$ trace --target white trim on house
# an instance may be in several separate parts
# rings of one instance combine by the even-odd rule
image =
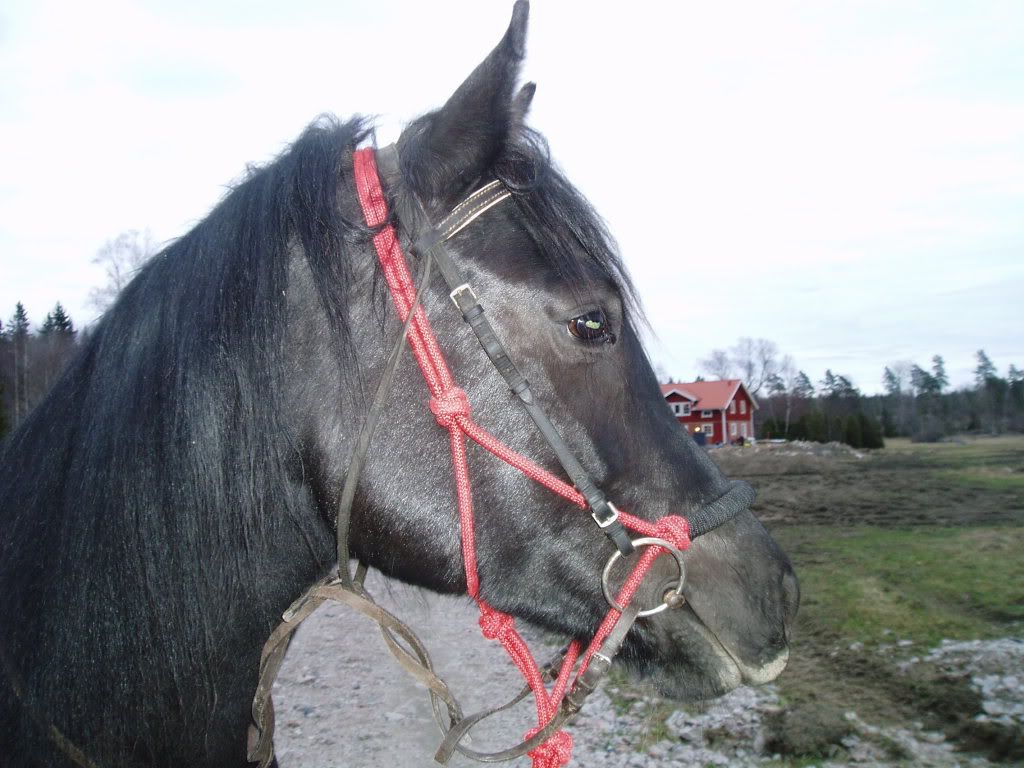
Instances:
[[[691,415],[691,403],[687,402],[673,402],[669,404],[674,415],[686,417]]]
[[[663,396],[667,398],[670,394],[676,394],[685,398],[692,402],[696,402],[699,399],[691,393],[681,388],[673,386],[668,392],[663,392]]]

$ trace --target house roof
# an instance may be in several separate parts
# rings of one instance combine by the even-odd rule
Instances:
[[[662,384],[661,389],[663,396],[666,397],[671,394],[677,394],[695,402],[699,399],[698,395],[686,390],[682,384],[671,383],[673,384]]]
[[[714,410],[726,409],[741,387],[746,392],[752,403],[754,410],[759,407],[756,401],[743,384],[741,380],[735,379],[725,380],[662,384],[661,390],[664,397],[674,392],[682,395],[694,401],[701,409]]]

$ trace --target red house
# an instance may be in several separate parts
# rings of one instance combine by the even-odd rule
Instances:
[[[691,433],[703,432],[708,443],[723,443],[754,436],[753,413],[759,406],[740,379],[662,384],[661,390],[669,406],[679,422]]]

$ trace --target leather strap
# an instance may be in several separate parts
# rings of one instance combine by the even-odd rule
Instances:
[[[407,346],[407,337],[423,292],[431,277],[432,259],[429,255],[424,260],[418,279],[415,300],[401,331],[388,356],[371,405],[349,462],[335,518],[336,526],[336,547],[339,577],[344,585],[351,586],[352,581],[349,569],[350,552],[348,539],[352,508],[358,483],[372,440],[377,428],[402,354]]]
[[[508,749],[489,753],[480,752],[463,747],[458,743],[480,721],[509,707],[515,700],[508,705],[474,715],[455,725],[448,731],[434,758],[438,763],[446,764],[456,750],[465,756],[480,762],[490,763],[508,761],[527,754],[541,745],[579,713],[586,699],[598,686],[610,667],[611,661],[617,653],[637,618],[640,608],[637,604],[630,604],[621,614],[613,630],[605,641],[600,652],[593,655],[590,663],[567,694],[554,717],[540,730],[531,737]]]
[[[378,624],[388,648],[404,670],[426,686],[431,697],[435,718],[444,729],[446,715],[448,722],[459,722],[463,716],[461,708],[443,680],[434,673],[431,659],[424,645],[406,624],[375,602],[358,581],[346,586],[339,577],[330,576],[313,585],[283,613],[281,622],[270,635],[262,650],[259,677],[252,707],[252,722],[249,727],[247,759],[263,768],[269,768],[274,758],[273,738],[275,723],[271,691],[294,633],[305,620],[326,601],[334,601],[360,612]]]

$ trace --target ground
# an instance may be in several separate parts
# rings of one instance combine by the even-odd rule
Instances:
[[[754,510],[791,555],[802,582],[803,603],[795,630],[790,665],[777,682],[760,689],[744,688],[707,705],[681,707],[616,673],[570,729],[577,741],[573,766],[741,765],[798,766],[976,765],[1021,764],[1024,752],[1024,437],[967,439],[927,446],[892,440],[885,450],[863,454],[839,445],[790,444],[714,450],[711,455],[731,476],[749,480],[759,491]],[[281,767],[430,766],[438,739],[425,694],[392,663],[371,625],[336,608],[326,608],[298,633],[276,689]],[[520,681],[498,647],[481,639],[468,601],[429,595],[377,579],[370,587],[420,631],[439,668],[470,711],[491,705],[517,689]],[[481,734],[477,747],[506,747],[529,727],[530,709]],[[531,633],[543,659],[554,639]],[[473,763],[458,757],[451,764],[460,768]]]

